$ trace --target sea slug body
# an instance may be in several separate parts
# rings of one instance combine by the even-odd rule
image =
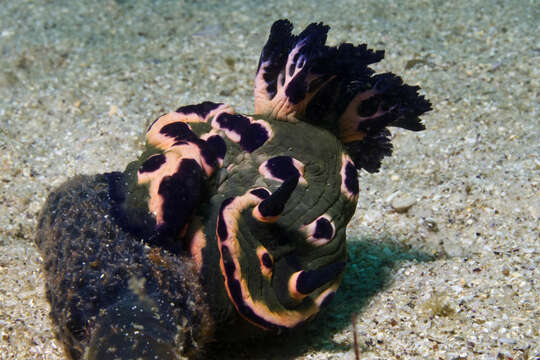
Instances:
[[[201,355],[206,343],[221,338],[233,328],[237,339],[255,333],[280,333],[304,324],[327,305],[339,286],[347,262],[346,227],[354,213],[360,190],[357,171],[377,172],[384,157],[392,154],[389,126],[418,131],[425,128],[419,117],[432,108],[428,100],[418,94],[419,87],[407,85],[392,73],[375,74],[369,65],[381,61],[385,52],[345,43],[333,47],[325,45],[329,26],[313,22],[297,36],[292,34],[292,25],[287,19],[274,22],[268,40],[263,47],[255,78],[253,115],[239,114],[229,105],[209,101],[181,107],[156,119],[147,130],[145,151],[122,172],[75,177],[51,193],[40,215],[36,241],[43,255],[47,281],[47,291],[58,336],[71,359],[121,358],[176,359]]]

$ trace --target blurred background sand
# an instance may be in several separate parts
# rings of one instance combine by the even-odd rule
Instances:
[[[540,235],[538,220],[540,207],[539,36],[540,4],[536,1],[400,1],[393,0],[343,1],[119,1],[2,1],[0,7],[0,359],[63,359],[62,347],[55,341],[48,313],[40,256],[33,242],[37,215],[49,191],[73,175],[120,170],[140,153],[144,126],[158,116],[182,105],[208,100],[230,103],[240,112],[252,111],[252,85],[259,54],[273,21],[286,17],[296,25],[296,33],[315,20],[330,24],[329,44],[366,42],[371,48],[386,49],[386,59],[375,67],[377,71],[393,71],[410,83],[420,85],[435,107],[424,119],[428,130],[421,133],[394,132],[394,157],[385,160],[380,174],[361,173],[358,210],[349,227],[350,261],[343,284],[329,311],[299,334],[243,345],[220,344],[213,346],[208,358],[253,359],[354,359],[351,317],[356,314],[360,359],[536,359],[540,357],[539,324]]]

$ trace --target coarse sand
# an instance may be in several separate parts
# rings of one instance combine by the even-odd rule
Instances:
[[[141,152],[144,127],[159,115],[183,105],[209,100],[230,103],[240,112],[252,112],[252,85],[259,54],[273,20],[288,17],[299,31],[312,21],[330,24],[329,44],[366,42],[371,48],[386,49],[386,57],[375,69],[400,74],[408,83],[420,85],[435,107],[424,119],[428,130],[418,133],[393,130],[394,156],[385,160],[379,174],[361,173],[359,206],[348,230],[350,260],[342,286],[328,311],[304,330],[290,335],[241,345],[214,344],[207,357],[223,359],[355,359],[355,347],[361,359],[540,359],[540,276],[539,215],[540,205],[539,36],[540,5],[538,1],[426,1],[369,0],[363,1],[174,1],[170,0],[34,1],[2,0],[0,6],[0,359],[64,359],[62,347],[54,338],[45,291],[40,255],[33,243],[37,216],[49,191],[74,175],[120,170]],[[357,334],[357,347],[353,342],[353,323]]]

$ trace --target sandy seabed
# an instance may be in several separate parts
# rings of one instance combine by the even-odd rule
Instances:
[[[33,242],[37,216],[48,192],[73,175],[120,170],[141,152],[144,126],[159,115],[183,105],[208,100],[230,103],[240,112],[251,112],[253,75],[272,21],[287,16],[300,30],[312,21],[322,21],[332,26],[328,43],[365,42],[373,49],[386,49],[386,59],[376,66],[377,71],[393,71],[410,83],[420,85],[435,107],[424,119],[428,130],[418,133],[394,130],[394,156],[385,160],[380,174],[361,173],[359,206],[349,228],[350,260],[342,287],[329,310],[298,335],[244,345],[220,344],[213,346],[207,357],[225,359],[355,359],[351,318],[357,330],[360,359],[540,359],[540,276],[539,215],[540,205],[539,36],[540,4],[535,1],[400,1],[384,0],[319,2],[307,1],[96,1],[4,1],[0,5],[0,359],[64,359],[61,345],[55,341],[48,313],[40,255]],[[394,210],[405,203],[410,208],[402,213]]]

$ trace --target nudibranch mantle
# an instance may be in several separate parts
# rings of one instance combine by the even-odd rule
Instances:
[[[113,348],[131,354],[136,349],[117,337],[116,322],[126,323],[136,315],[124,311],[135,303],[151,320],[147,330],[134,337],[153,340],[145,349],[149,352],[191,354],[211,338],[210,332],[235,326],[279,332],[299,326],[312,318],[327,305],[338,288],[347,262],[346,227],[354,213],[360,190],[357,171],[377,172],[384,157],[393,153],[388,128],[393,126],[415,131],[424,130],[420,116],[431,109],[430,102],[418,93],[419,87],[406,85],[397,75],[389,73],[375,74],[369,65],[381,61],[385,53],[346,43],[335,46],[325,45],[329,27],[320,23],[311,24],[297,36],[292,34],[293,25],[287,20],[275,21],[261,54],[255,78],[253,115],[238,114],[230,105],[208,101],[181,107],[156,119],[147,130],[145,152],[122,172],[113,172],[82,180],[76,179],[51,194],[40,218],[37,242],[44,255],[48,277],[48,295],[60,329],[59,334],[72,357],[96,358]],[[53,208],[61,202],[74,221],[97,226],[98,231],[66,233],[64,224]],[[114,268],[114,284],[102,285],[86,280],[101,266]],[[80,190],[83,183],[99,190],[88,192]],[[79,205],[71,199],[86,194]],[[130,259],[129,265],[123,266],[117,259]],[[87,253],[79,250],[83,243],[90,249]],[[135,278],[141,289],[131,289]],[[202,325],[209,316],[212,325]]]
[[[111,194],[118,194],[117,183],[129,183],[125,200],[113,197],[116,202],[117,217],[128,230],[146,239],[154,245],[165,246],[172,252],[189,251],[192,257],[200,260],[202,278],[215,297],[221,290],[228,299],[227,306],[232,305],[243,318],[262,328],[277,330],[294,327],[315,315],[333,294],[339,284],[346,259],[345,228],[355,210],[358,191],[356,168],[351,172],[342,171],[351,161],[340,141],[327,131],[302,122],[284,122],[275,118],[240,115],[222,104],[212,104],[216,109],[225,108],[208,119],[195,117],[193,111],[183,118],[183,108],[158,118],[148,130],[148,143],[160,136],[161,143],[152,142],[152,149],[136,162],[137,171],[130,171],[125,175],[115,174],[121,181],[111,175]],[[131,193],[139,195],[146,191],[143,201],[138,204],[154,219],[144,231],[133,228],[124,219],[133,219],[141,209],[124,206]],[[310,142],[298,142],[298,134],[309,134]],[[194,246],[193,242],[203,240],[205,246]],[[212,106],[206,102],[200,105],[201,109]],[[252,136],[245,140],[246,132]]]

